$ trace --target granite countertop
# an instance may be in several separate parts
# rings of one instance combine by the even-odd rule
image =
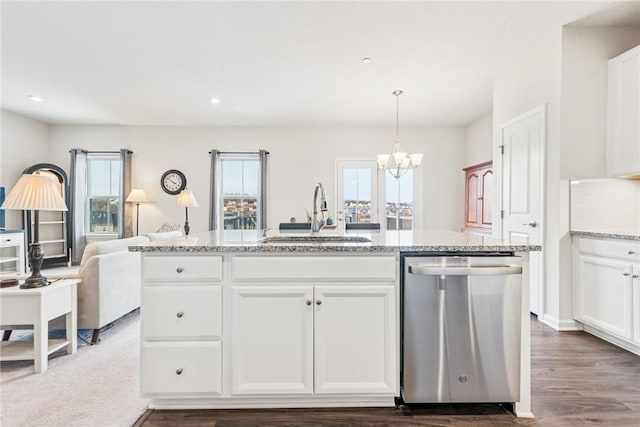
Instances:
[[[369,238],[372,242],[293,242],[261,243],[262,230],[223,230],[199,233],[186,237],[162,240],[130,246],[128,250],[136,252],[297,252],[494,252],[518,252],[541,251],[541,246],[515,242],[506,242],[488,236],[443,230],[427,230],[368,232],[348,232],[347,236],[360,236]],[[299,233],[267,233],[271,236],[299,236],[304,235]],[[320,234],[337,235],[337,231],[324,231]]]
[[[571,230],[570,233],[572,235],[590,237],[603,238],[616,239],[629,240],[633,240],[640,241],[640,230],[607,230],[609,231],[601,230],[595,231],[575,230]]]

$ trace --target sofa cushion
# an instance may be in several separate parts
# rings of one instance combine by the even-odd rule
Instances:
[[[148,233],[143,236],[147,237],[150,241],[154,241],[174,238],[183,236],[183,233],[180,231],[170,231],[168,232],[164,232]]]
[[[150,238],[143,236],[136,236],[134,237],[90,243],[85,247],[81,261],[80,266],[84,266],[89,259],[94,256],[104,254],[122,251],[128,251],[128,247],[131,245],[148,242]]]

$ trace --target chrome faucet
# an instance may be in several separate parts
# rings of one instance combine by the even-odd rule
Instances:
[[[313,205],[313,212],[311,228],[311,232],[317,234],[322,228],[325,225],[324,212],[328,211],[327,207],[326,196],[325,191],[321,183],[317,183],[314,188]],[[318,217],[318,196],[320,190],[320,212],[322,217],[320,220]]]

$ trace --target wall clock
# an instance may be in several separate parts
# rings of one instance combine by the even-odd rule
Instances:
[[[185,175],[181,171],[174,169],[170,169],[165,172],[162,176],[160,182],[162,190],[171,195],[176,195],[186,188],[187,182]]]

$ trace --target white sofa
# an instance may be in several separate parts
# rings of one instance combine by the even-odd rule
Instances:
[[[50,280],[65,278],[77,278],[81,280],[77,288],[78,304],[78,329],[93,329],[92,344],[97,343],[100,329],[128,313],[140,307],[141,281],[141,258],[139,252],[128,252],[128,246],[151,241],[183,236],[179,230],[172,232],[153,233],[143,236],[89,243],[85,248],[80,265],[75,267],[46,269],[41,272]],[[51,328],[58,326],[55,322]]]

